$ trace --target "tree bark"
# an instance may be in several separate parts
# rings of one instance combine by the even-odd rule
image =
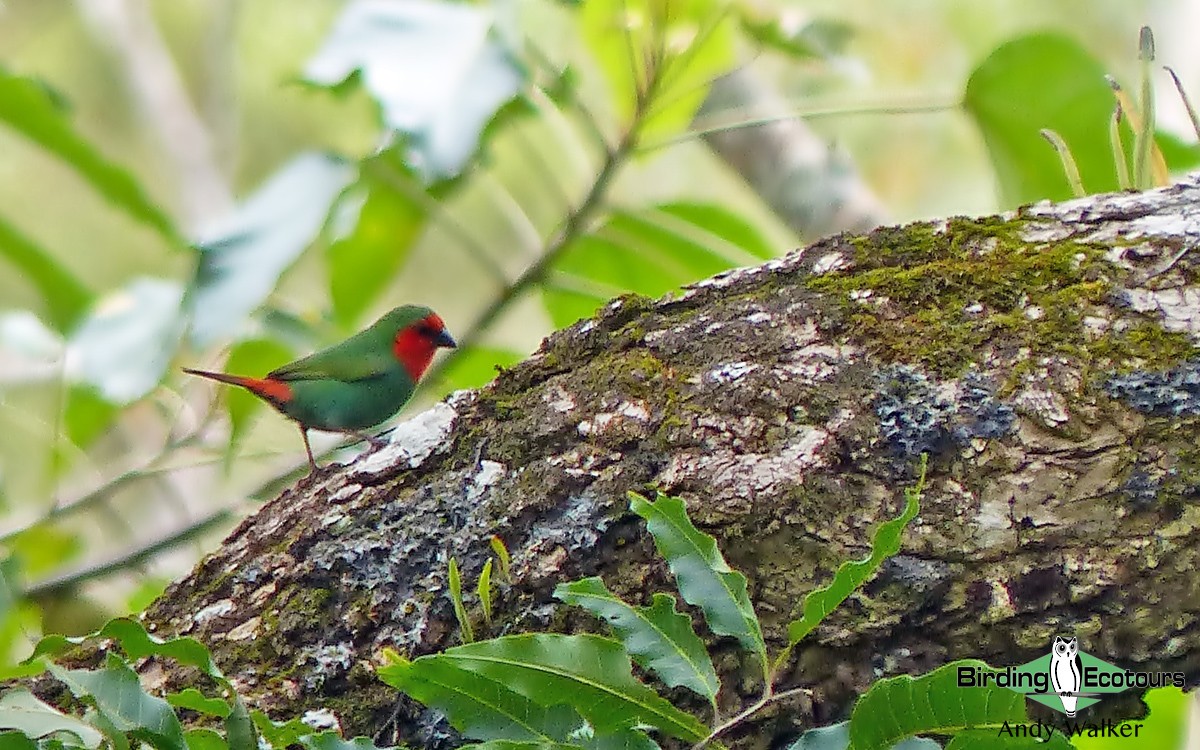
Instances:
[[[435,747],[455,740],[445,724],[375,680],[372,666],[384,646],[414,656],[457,644],[459,631],[447,593],[447,559],[455,557],[471,590],[497,535],[512,554],[512,581],[501,585],[490,630],[467,595],[481,636],[541,629],[599,629],[599,624],[551,599],[555,584],[595,574],[630,601],[674,588],[641,523],[628,512],[627,492],[655,489],[683,497],[696,524],[716,537],[731,565],[745,573],[770,646],[777,653],[806,593],[827,581],[842,561],[864,555],[874,526],[898,513],[920,454],[929,453],[929,487],[899,555],[798,648],[779,687],[811,687],[812,699],[752,725],[740,741],[763,747],[805,727],[839,719],[859,692],[879,676],[922,672],[959,657],[1016,665],[1045,654],[1055,634],[1076,633],[1082,650],[1132,670],[1184,670],[1193,684],[1200,675],[1198,537],[1200,373],[1193,346],[1200,329],[1195,242],[1200,179],[1166,189],[1032,206],[1004,216],[925,223],[824,240],[764,265],[722,274],[662,300],[625,297],[546,340],[536,354],[477,392],[461,392],[399,427],[389,446],[300,482],[246,521],[186,579],[172,586],[144,617],[159,633],[197,636],[255,704],[281,717],[328,708],[347,732]],[[710,638],[723,683],[725,715],[760,687],[732,644]],[[156,667],[153,682],[179,685],[187,675]]]

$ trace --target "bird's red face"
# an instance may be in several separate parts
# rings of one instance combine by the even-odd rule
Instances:
[[[458,345],[445,329],[442,319],[436,314],[431,314],[398,331],[393,341],[393,352],[415,384],[419,380],[431,362],[437,348],[442,347],[454,348]]]

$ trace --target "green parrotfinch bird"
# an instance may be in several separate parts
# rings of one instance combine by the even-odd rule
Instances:
[[[297,423],[301,431],[311,471],[317,468],[308,437],[308,430],[313,429],[350,434],[378,445],[377,440],[360,432],[379,424],[395,414],[407,402],[438,348],[457,346],[440,317],[427,307],[408,305],[394,308],[367,329],[340,343],[280,367],[260,378],[184,368],[184,372],[245,388]]]

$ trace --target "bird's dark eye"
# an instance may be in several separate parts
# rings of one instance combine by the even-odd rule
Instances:
[[[427,325],[423,325],[417,330],[423,337],[430,338],[435,338],[439,333],[431,326]]]

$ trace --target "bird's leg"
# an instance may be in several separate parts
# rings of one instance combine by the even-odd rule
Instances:
[[[310,474],[316,473],[318,467],[313,454],[309,440],[306,427],[300,426],[303,440],[309,464],[310,464]]]

